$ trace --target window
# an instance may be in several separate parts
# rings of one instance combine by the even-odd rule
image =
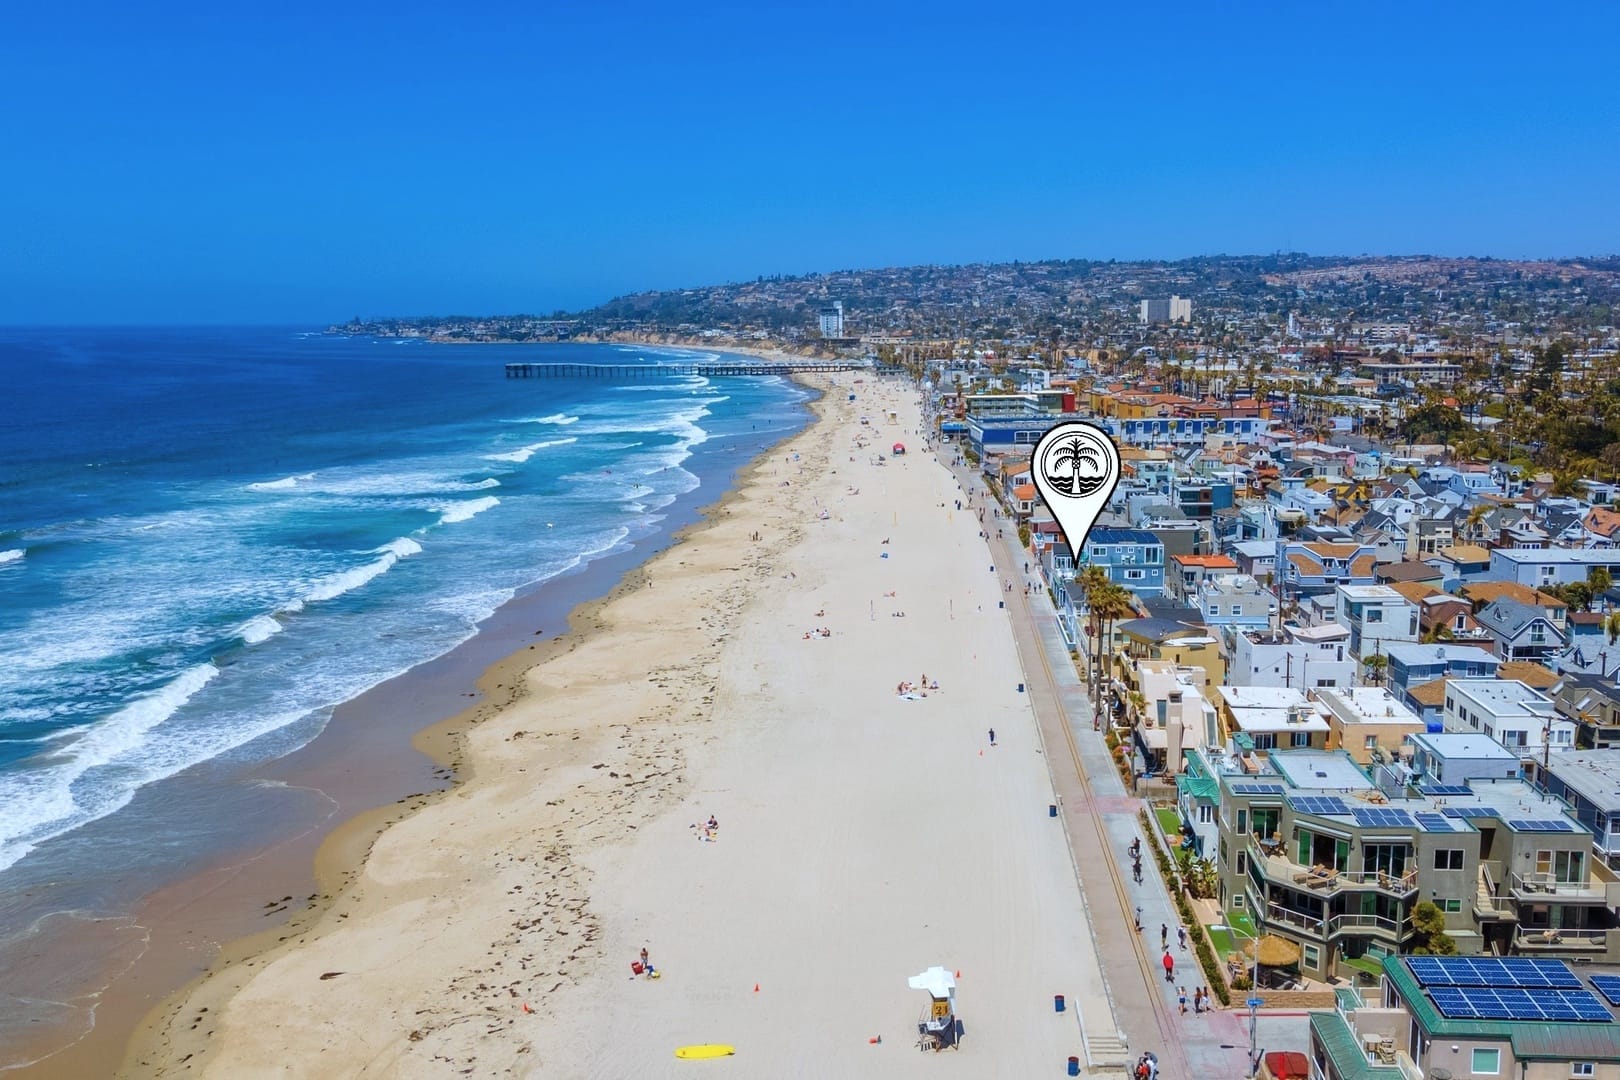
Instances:
[[[1595,1063],[1591,1062],[1571,1062],[1570,1069],[1570,1076],[1573,1078],[1589,1078],[1595,1076]]]
[[[1464,865],[1464,851],[1460,849],[1437,849],[1434,853],[1434,870],[1462,870]]]
[[[1367,623],[1379,623],[1383,621],[1383,611],[1380,609],[1371,609],[1366,611],[1363,621]]]
[[[1213,807],[1209,804],[1199,804],[1198,809],[1198,820],[1200,824],[1208,824],[1212,822],[1213,818]]]
[[[1439,904],[1443,912],[1450,913],[1457,913],[1461,911],[1461,900],[1456,898],[1442,899]]]
[[[1242,608],[1241,604],[1233,604],[1231,607],[1231,616],[1238,616],[1242,615]]]
[[[1134,581],[1143,579],[1145,571],[1132,569],[1126,570],[1124,576],[1126,580]]]
[[[1499,1048],[1475,1048],[1471,1050],[1471,1072],[1475,1075],[1494,1076],[1500,1074],[1500,1064],[1501,1052]]]
[[[1311,969],[1318,969],[1320,965],[1320,951],[1318,946],[1306,944],[1302,946],[1302,960],[1305,967]]]
[[[1234,908],[1241,909],[1245,908],[1245,894],[1241,891],[1234,894],[1231,901]]]
[[[1364,749],[1370,751],[1376,749],[1378,745],[1378,737],[1375,735],[1367,735],[1364,740]]]
[[[1237,822],[1236,831],[1241,834],[1247,831],[1247,819],[1248,813],[1246,809],[1239,809],[1237,812]]]
[[[1297,748],[1304,748],[1309,746],[1310,737],[1308,732],[1297,732],[1292,734],[1292,747]]]
[[[1246,874],[1248,869],[1247,862],[1247,854],[1244,850],[1237,853],[1236,868],[1236,872],[1240,875]]]

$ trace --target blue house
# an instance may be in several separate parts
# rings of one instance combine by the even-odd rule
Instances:
[[[1486,650],[1470,645],[1435,643],[1390,643],[1384,647],[1388,663],[1389,688],[1396,698],[1402,698],[1411,690],[1440,678],[1494,678],[1502,660]]]
[[[1156,598],[1164,592],[1164,549],[1161,541],[1147,530],[1112,528],[1094,528],[1087,539],[1083,554],[1084,563],[1107,571],[1110,581],[1124,587],[1139,596]]]

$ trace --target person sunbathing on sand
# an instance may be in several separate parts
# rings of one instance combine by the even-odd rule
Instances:
[[[820,617],[825,617],[825,610],[821,609],[815,613],[815,617],[822,618]]]

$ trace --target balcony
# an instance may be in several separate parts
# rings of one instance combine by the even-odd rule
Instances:
[[[1402,875],[1397,876],[1381,871],[1338,871],[1319,866],[1311,867],[1293,862],[1280,852],[1281,848],[1261,844],[1257,837],[1251,837],[1248,854],[1268,880],[1298,890],[1321,896],[1330,896],[1346,889],[1372,889],[1399,898],[1408,898],[1418,890],[1418,873],[1415,866]]]
[[[1510,886],[1515,898],[1522,903],[1556,903],[1566,905],[1596,904],[1610,906],[1620,905],[1620,882],[1608,881],[1596,876],[1582,881],[1559,881],[1551,874],[1535,874],[1523,875],[1513,872],[1510,876]]]
[[[1514,937],[1515,950],[1530,953],[1546,952],[1561,953],[1602,953],[1606,951],[1609,931],[1601,929],[1570,929],[1542,928],[1528,929],[1521,926]]]
[[[1372,933],[1389,938],[1397,942],[1403,941],[1413,930],[1410,918],[1399,920],[1377,915],[1343,914],[1328,917],[1327,931],[1329,938],[1346,934],[1363,934]]]

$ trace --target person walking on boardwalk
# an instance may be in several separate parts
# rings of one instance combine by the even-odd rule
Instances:
[[[1167,948],[1163,954],[1162,963],[1165,973],[1165,978],[1167,983],[1173,983],[1174,979],[1174,958]]]
[[[1161,948],[1168,951],[1168,928],[1167,924],[1161,924]]]
[[[1187,929],[1183,926],[1178,926],[1179,947],[1184,951],[1187,946]]]
[[[1178,987],[1178,1000],[1180,1013],[1184,1015],[1188,1012],[1187,1001],[1187,993],[1185,987]]]
[[[990,728],[988,732],[990,746],[996,746],[996,736],[994,728]]]

